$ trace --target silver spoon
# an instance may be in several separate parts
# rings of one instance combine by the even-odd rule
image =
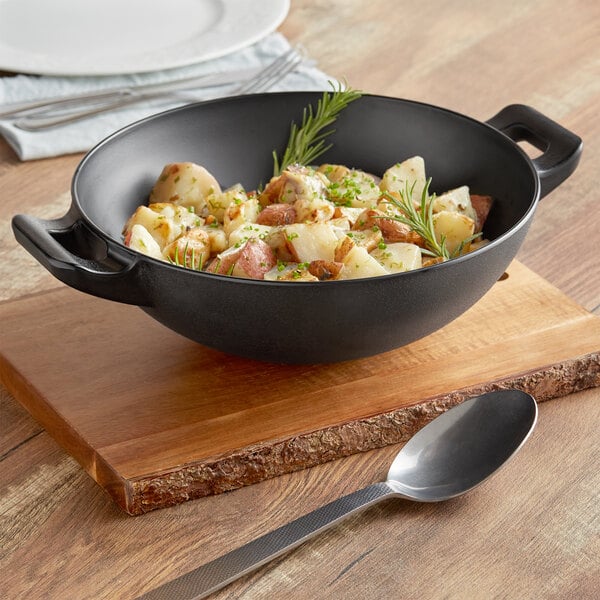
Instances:
[[[386,482],[379,482],[340,498],[246,544],[178,578],[144,594],[137,600],[195,600],[203,598],[297,546],[353,514],[387,498],[397,497],[423,502],[443,501],[463,494],[486,480],[520,449],[534,428],[537,418],[537,405],[532,396],[518,390],[501,390],[474,397],[441,414],[410,439],[393,461]]]

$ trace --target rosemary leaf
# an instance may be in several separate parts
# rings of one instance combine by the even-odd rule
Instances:
[[[327,128],[335,122],[340,112],[352,102],[360,97],[362,93],[348,87],[343,89],[341,83],[337,88],[331,83],[333,89],[331,93],[325,92],[318,102],[316,112],[311,104],[304,109],[300,128],[296,123],[292,122],[287,146],[281,158],[273,150],[274,167],[272,176],[277,176],[289,166],[293,164],[310,165],[331,147],[331,144],[326,144],[326,138],[336,130]]]
[[[398,221],[407,225],[424,239],[426,246],[426,250],[434,256],[442,258],[446,260],[451,257],[446,246],[444,235],[438,242],[435,234],[433,220],[433,201],[436,195],[429,196],[429,187],[432,179],[428,179],[422,193],[420,201],[419,209],[416,208],[412,198],[413,194],[414,184],[409,187],[407,182],[404,192],[400,191],[400,199],[387,192],[382,193],[388,202],[400,209],[401,213],[390,217],[385,217]]]

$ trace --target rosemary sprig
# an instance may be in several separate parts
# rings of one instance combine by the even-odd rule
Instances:
[[[400,199],[386,191],[382,195],[392,204],[398,208],[402,214],[386,217],[398,221],[407,225],[424,239],[426,246],[426,250],[433,256],[440,257],[446,260],[451,258],[446,245],[445,235],[438,241],[435,234],[433,220],[433,201],[435,198],[435,194],[429,196],[429,187],[432,179],[428,179],[425,185],[421,196],[419,208],[416,208],[412,198],[414,187],[414,183],[410,188],[407,181],[404,192],[400,191]]]
[[[291,125],[289,139],[281,160],[277,157],[277,152],[273,150],[274,167],[272,176],[277,176],[289,166],[296,163],[307,166],[313,164],[315,159],[331,148],[331,144],[326,145],[325,140],[334,130],[324,130],[336,120],[340,112],[353,101],[362,96],[361,92],[354,90],[349,87],[343,89],[341,83],[337,88],[331,83],[333,89],[331,93],[325,92],[319,101],[315,112],[311,104],[303,110],[302,123],[300,127],[293,121]]]
[[[430,197],[429,190],[432,178],[428,178],[424,187],[418,208],[414,204],[412,197],[415,183],[410,188],[407,181],[404,192],[400,191],[400,199],[386,191],[382,192],[386,200],[398,208],[403,213],[387,217],[407,225],[424,239],[426,247],[423,251],[431,256],[443,258],[445,260],[459,256],[467,244],[481,236],[481,231],[461,241],[458,247],[450,254],[446,244],[446,237],[441,235],[439,242],[435,234],[433,214],[433,202],[436,196],[434,192]]]

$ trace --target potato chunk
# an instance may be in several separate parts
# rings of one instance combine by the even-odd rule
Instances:
[[[319,281],[316,276],[309,272],[306,263],[290,263],[286,265],[279,264],[264,274],[264,280],[277,281],[291,281],[295,282],[304,281]]]
[[[246,223],[239,226],[229,234],[229,246],[236,246],[238,247],[251,238],[257,238],[266,241],[272,230],[272,227],[255,223]]]
[[[344,266],[339,275],[339,279],[352,279],[384,275],[388,274],[387,270],[373,257],[369,254],[365,248],[355,245],[350,250],[343,259]]]
[[[264,275],[274,267],[277,263],[273,250],[262,240],[251,238],[240,247],[231,247],[219,254],[211,264],[207,270],[214,273],[224,274],[247,278],[258,279],[264,279]]]
[[[171,262],[175,264],[196,270],[201,270],[210,257],[211,246],[208,234],[201,226],[190,230],[165,247],[163,251],[163,256]]]
[[[205,221],[188,208],[171,203],[155,203],[148,206],[139,206],[127,223],[124,232],[126,236],[129,232],[134,224],[139,224],[145,227],[162,249],[177,238],[189,228],[203,225]]]
[[[334,205],[324,196],[315,195],[313,196],[307,196],[299,198],[295,201],[293,205],[296,215],[296,221],[300,223],[321,222],[328,221],[333,217],[335,209]]]
[[[353,169],[346,172],[342,177],[338,177],[330,183],[327,189],[329,198],[335,205],[356,208],[366,208],[376,204],[381,194],[381,190],[372,176],[362,171]]]
[[[257,197],[246,197],[244,194],[244,199],[237,199],[230,203],[226,210],[224,215],[223,228],[225,232],[228,236],[235,230],[244,225],[250,223],[255,223],[260,210]]]
[[[387,218],[386,214],[394,214],[385,212],[379,209],[368,209],[361,214],[353,227],[354,231],[378,229],[380,230],[384,240],[388,243],[400,242],[413,243],[422,245],[424,243],[420,235],[414,231],[406,224],[392,218]]]
[[[125,245],[132,249],[151,257],[163,260],[160,246],[144,226],[136,223],[131,228],[124,240]]]
[[[351,173],[351,169],[344,165],[326,163],[319,166],[317,170],[318,172],[323,174],[331,182],[340,182]]]
[[[311,274],[315,276],[318,280],[323,281],[337,279],[343,267],[343,263],[332,261],[316,260],[310,262],[308,269]]]
[[[326,188],[328,181],[326,177],[320,173],[309,167],[298,165],[291,165],[278,176],[271,179],[259,197],[260,205],[265,206],[270,204],[279,203],[295,204],[299,200],[303,200],[309,202],[314,199],[326,197]]]
[[[451,255],[459,250],[462,244],[464,244],[462,250],[466,252],[469,250],[470,242],[464,242],[473,236],[475,225],[474,220],[458,212],[448,211],[441,211],[433,215],[433,222],[436,239],[440,242],[445,237],[446,247]]]
[[[351,228],[358,222],[359,218],[364,211],[364,208],[360,207],[356,207],[336,206],[335,209],[333,218],[340,218],[347,219]]]
[[[491,209],[493,202],[493,198],[488,195],[483,195],[471,194],[470,197],[472,206],[476,215],[475,222],[476,223],[475,230],[477,232],[481,232]]]
[[[159,177],[150,193],[150,203],[162,203],[166,202],[193,207],[198,215],[203,215],[207,207],[207,198],[212,195],[221,193],[221,189],[216,179],[203,167],[191,162],[173,163],[165,165]]]
[[[204,225],[203,228],[206,232],[208,236],[210,245],[210,254],[214,255],[225,250],[228,246],[228,240],[227,236],[222,228],[209,225]]]
[[[387,191],[393,195],[404,194],[407,188],[413,190],[412,199],[415,204],[419,203],[426,184],[425,164],[423,158],[419,156],[414,156],[387,169],[383,176],[380,186],[381,190]]]
[[[283,229],[289,251],[296,261],[302,263],[320,259],[333,261],[335,249],[338,243],[338,238],[334,230],[326,223],[304,223],[285,226]]]
[[[422,255],[419,247],[415,244],[398,242],[386,245],[385,247],[377,248],[371,252],[371,256],[377,260],[389,273],[396,273],[421,268],[422,264]]]
[[[296,259],[292,254],[288,246],[288,240],[284,230],[284,228],[275,226],[270,228],[270,231],[263,240],[270,246],[276,256],[277,260],[285,262],[296,261]]]
[[[461,187],[450,190],[434,198],[432,202],[432,212],[437,213],[443,211],[453,211],[467,216],[475,221],[477,217],[472,205],[468,186],[461,186]]]
[[[370,252],[384,242],[382,232],[378,227],[361,231],[352,231],[347,233],[347,236],[351,238],[358,245],[366,248],[367,252]]]
[[[295,223],[297,219],[296,216],[296,211],[293,205],[282,203],[276,203],[264,207],[258,215],[256,222],[261,225],[280,226]]]
[[[225,217],[225,212],[232,203],[239,203],[244,202],[249,198],[241,184],[236,184],[219,193],[214,193],[206,197],[207,205],[207,209],[209,214],[214,216],[218,221],[222,223]]]

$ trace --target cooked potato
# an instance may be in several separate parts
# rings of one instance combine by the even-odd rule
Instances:
[[[419,247],[415,244],[398,242],[385,245],[385,247],[377,248],[370,253],[389,273],[393,273],[406,271],[421,268],[422,264],[422,255]]]
[[[362,207],[356,207],[336,206],[334,213],[334,218],[344,218],[348,220],[352,228],[358,220],[365,209]]]
[[[354,246],[359,246],[364,248],[369,253],[383,243],[382,232],[378,229],[372,229],[363,231],[351,231],[341,238],[334,252],[334,261],[343,261],[346,256]]]
[[[231,275],[246,278],[263,279],[265,274],[277,265],[277,260],[272,250],[266,243],[259,239],[251,238],[240,247],[231,247],[218,255],[208,268],[208,270],[215,273]]]
[[[296,260],[292,254],[288,246],[288,241],[284,229],[281,227],[272,227],[271,230],[263,240],[270,246],[278,260],[284,262],[295,262]]]
[[[151,257],[163,260],[161,249],[159,245],[148,231],[143,225],[136,223],[132,227],[125,239],[125,244],[132,249]]]
[[[352,231],[347,234],[357,245],[366,248],[367,252],[370,252],[381,244],[383,243],[383,236],[380,228],[372,228],[360,231]]]
[[[389,192],[393,195],[404,194],[407,188],[413,190],[412,199],[415,204],[419,203],[426,184],[425,164],[423,158],[419,156],[414,156],[387,169],[383,176],[380,186],[382,190]]]
[[[223,228],[225,232],[228,236],[235,230],[248,223],[255,223],[260,210],[257,198],[253,197],[246,197],[243,199],[237,199],[230,203],[224,213]]]
[[[334,254],[334,261],[343,262],[345,258],[352,249],[356,246],[356,242],[352,238],[348,236],[344,236],[339,242],[335,249]]]
[[[343,268],[343,263],[332,261],[316,260],[310,262],[308,269],[311,274],[321,281],[333,280],[338,278],[342,268]]]
[[[476,214],[471,202],[470,192],[468,186],[461,186],[435,197],[432,203],[432,209],[434,213],[445,211],[453,211],[467,216],[475,221],[476,219]]]
[[[342,262],[344,266],[340,272],[339,279],[352,279],[384,275],[388,274],[385,268],[373,257],[368,253],[366,249],[355,244],[345,256]]]
[[[327,222],[331,227],[335,229],[340,233],[347,233],[351,228],[351,224],[349,220],[345,217],[334,217]]]
[[[423,241],[421,237],[406,224],[392,218],[385,217],[390,213],[377,209],[369,209],[364,211],[354,225],[353,230],[368,230],[379,229],[386,243],[404,242],[422,245]]]
[[[317,277],[309,272],[308,267],[306,263],[289,263],[286,265],[280,263],[263,275],[265,280],[278,281],[318,281]]]
[[[372,206],[377,203],[381,194],[381,190],[372,176],[360,170],[348,170],[342,177],[338,178],[330,183],[327,189],[329,199],[338,206],[342,206],[354,208],[366,208]]]
[[[309,222],[322,222],[330,220],[334,216],[335,207],[326,197],[315,194],[311,196],[309,195],[300,197],[295,201],[293,205],[296,215],[296,221],[300,223]]]
[[[172,242],[164,248],[163,255],[166,259],[178,265],[197,270],[201,270],[209,259],[211,250],[209,235],[202,227],[197,227],[189,231]]]
[[[139,224],[145,227],[162,249],[181,235],[189,228],[204,225],[204,220],[196,215],[194,211],[190,211],[188,208],[171,203],[155,203],[148,206],[140,206],[135,212],[126,224],[125,235],[130,231],[134,224]]]
[[[326,163],[319,166],[317,170],[320,174],[321,173],[326,176],[327,179],[332,182],[340,182],[342,179],[350,174],[351,170],[350,168],[344,165],[334,164],[330,164]]]
[[[239,226],[229,234],[229,246],[239,246],[252,237],[267,241],[266,240],[273,228],[272,227],[255,223],[246,223]]]
[[[328,260],[334,260],[334,255],[335,249],[338,243],[338,238],[333,229],[327,223],[299,223],[286,226],[283,229],[287,244],[289,250],[296,262],[303,263],[319,259]]]
[[[470,197],[473,208],[476,216],[475,221],[476,224],[475,229],[476,232],[481,232],[486,221],[493,204],[493,197],[486,195],[471,194]]]
[[[124,227],[125,244],[148,255],[196,269],[248,278],[293,281],[323,281],[371,277],[421,268],[447,259],[423,254],[432,228],[438,241],[444,240],[450,254],[467,252],[486,243],[472,235],[479,232],[491,207],[491,197],[470,194],[468,186],[456,187],[432,199],[431,211],[420,217],[421,199],[427,185],[423,157],[414,156],[387,168],[382,179],[360,170],[342,165],[326,164],[319,167],[292,165],[270,181],[262,192],[247,192],[239,183],[222,191],[212,175],[195,163],[174,163],[166,165],[151,193],[152,203],[137,208]],[[410,190],[416,211],[405,211],[396,200]]]
[[[209,225],[204,225],[203,228],[206,232],[208,236],[210,245],[210,252],[212,256],[216,254],[224,251],[229,245],[227,236],[222,228],[218,227],[214,227]]]
[[[291,165],[278,176],[272,178],[263,191],[259,196],[259,201],[262,206],[266,206],[270,204],[281,203],[293,204],[300,200],[309,200],[313,198],[325,198],[328,181],[326,177],[322,174],[309,167],[298,165]]]
[[[446,247],[451,255],[457,251],[465,240],[469,239],[473,235],[475,226],[474,220],[458,212],[448,211],[442,211],[434,214],[433,218],[434,232],[439,243],[445,237]],[[469,251],[470,242],[465,242],[462,251]]]
[[[203,215],[207,206],[207,198],[212,195],[221,193],[221,189],[216,179],[203,167],[191,162],[167,164],[159,177],[150,193],[150,203],[159,203],[166,202],[193,207],[198,215]]]
[[[293,205],[282,203],[276,203],[264,207],[258,215],[256,221],[258,224],[274,226],[280,226],[295,223],[297,220],[297,214]]]
[[[208,213],[216,218],[219,222],[223,222],[225,214],[225,212],[232,203],[238,203],[246,201],[248,197],[241,184],[236,184],[219,193],[216,192],[207,196],[206,200]]]

